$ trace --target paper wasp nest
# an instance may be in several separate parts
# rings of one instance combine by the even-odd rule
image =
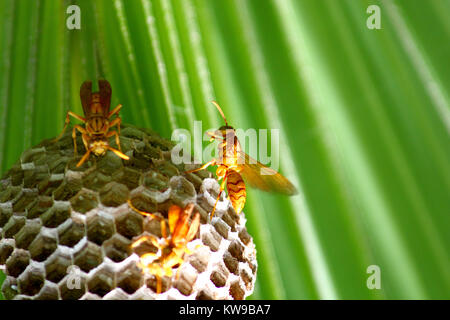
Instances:
[[[257,270],[256,253],[252,238],[246,231],[244,213],[238,216],[225,197],[219,202],[215,216],[211,222],[208,216],[219,190],[219,184],[205,172],[184,175],[184,167],[174,165],[170,160],[171,143],[148,130],[143,130],[130,126],[123,126],[120,138],[122,149],[131,159],[125,162],[111,152],[99,158],[92,155],[79,169],[75,166],[85,150],[78,136],[78,158],[74,157],[70,129],[57,143],[47,139],[39,145],[24,152],[19,160],[0,180],[0,265],[7,276],[1,289],[5,299],[243,299],[252,293]],[[128,198],[141,210],[160,213],[166,218],[169,206],[175,204],[181,207],[192,202],[201,216],[201,224],[197,235],[188,246],[192,254],[186,254],[178,277],[163,277],[161,294],[156,294],[154,277],[143,274],[136,263],[143,252],[153,248],[142,246],[131,251],[131,243],[141,235],[152,234],[161,237],[159,223],[132,210],[127,203]]]

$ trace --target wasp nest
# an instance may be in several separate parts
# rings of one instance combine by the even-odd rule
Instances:
[[[72,136],[68,132],[57,142],[47,140],[23,153],[19,161],[0,180],[0,265],[7,276],[1,288],[5,299],[243,299],[252,293],[257,270],[256,253],[252,238],[246,231],[244,214],[237,215],[228,200],[223,197],[218,204],[215,216],[211,222],[209,215],[220,187],[207,171],[184,175],[185,167],[172,164],[170,160],[171,143],[150,131],[124,125],[120,139],[123,151],[131,160],[124,161],[111,152],[99,158],[92,155],[79,169],[76,165],[82,155],[74,157]],[[194,210],[200,213],[200,229],[188,246],[190,254],[186,254],[177,276],[162,278],[162,293],[156,295],[156,281],[154,276],[143,273],[138,264],[141,254],[157,249],[147,244],[131,249],[131,243],[144,235],[161,236],[160,223],[133,210],[128,204],[129,199],[136,208],[166,217],[168,209],[173,204],[183,207],[194,202]],[[85,150],[80,138],[76,141],[80,153]]]

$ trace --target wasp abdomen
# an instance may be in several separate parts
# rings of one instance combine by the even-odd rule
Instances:
[[[241,212],[245,204],[246,198],[246,189],[245,184],[243,179],[239,173],[233,170],[229,170],[227,177],[227,184],[228,194],[233,207],[238,214]]]

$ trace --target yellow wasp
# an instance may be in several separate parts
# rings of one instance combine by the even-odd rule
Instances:
[[[78,125],[73,126],[72,136],[74,143],[74,150],[75,156],[77,155],[76,134],[77,129],[81,133],[86,152],[77,165],[77,167],[81,166],[87,159],[92,151],[97,156],[104,155],[107,150],[111,150],[122,159],[129,160],[129,157],[121,152],[119,137],[120,131],[121,118],[118,115],[114,120],[110,121],[111,117],[119,112],[122,106],[120,104],[111,111],[109,110],[112,90],[108,80],[98,80],[99,92],[92,92],[92,81],[84,81],[80,89],[80,96],[85,117],[84,118],[70,111],[67,112],[64,127],[62,133],[54,140],[56,141],[60,139],[70,122],[69,115],[85,123],[85,127]],[[113,148],[109,145],[108,138],[115,136],[115,140],[119,150]],[[112,126],[117,126],[118,131],[109,131]]]
[[[168,217],[170,235],[167,235],[166,221],[156,215],[137,209],[128,201],[131,208],[143,215],[159,220],[161,224],[162,239],[161,240],[153,236],[143,236],[132,243],[132,248],[135,248],[145,241],[150,241],[159,251],[155,253],[145,253],[140,258],[139,267],[149,274],[155,275],[157,282],[156,292],[161,294],[162,286],[161,277],[166,276],[171,277],[173,274],[172,269],[178,266],[178,270],[176,276],[178,278],[181,266],[184,262],[183,257],[185,253],[191,253],[186,246],[196,235],[200,225],[200,214],[196,212],[189,226],[189,220],[193,211],[194,206],[191,202],[183,209],[174,204],[169,208]]]
[[[215,158],[196,169],[186,171],[186,173],[190,173],[205,169],[209,166],[213,166],[217,165],[216,173],[218,180],[222,179],[220,190],[211,214],[211,218],[213,217],[217,204],[226,184],[229,197],[233,207],[238,214],[242,211],[246,200],[246,188],[244,180],[251,186],[269,192],[276,192],[288,195],[293,195],[297,194],[297,190],[289,180],[274,170],[262,164],[248,155],[242,150],[234,128],[229,126],[224,114],[217,102],[212,101],[220,113],[226,125],[213,132],[206,133],[211,136],[211,142],[215,139],[220,139],[221,141],[218,147],[218,159]]]

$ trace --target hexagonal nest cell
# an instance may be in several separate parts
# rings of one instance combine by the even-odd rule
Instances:
[[[74,155],[71,129],[56,143],[49,139],[24,152],[18,162],[0,179],[0,267],[7,276],[1,288],[5,299],[243,299],[252,293],[257,271],[256,250],[252,239],[245,227],[245,214],[237,215],[227,198],[219,202],[212,222],[209,216],[219,190],[218,182],[206,171],[184,174],[190,168],[170,162],[172,143],[149,130],[123,124],[120,137],[122,151],[131,158],[127,162],[109,151],[102,158],[91,155],[81,167],[75,167],[85,150],[80,137],[77,137],[78,156]],[[174,268],[173,277],[162,277],[162,293],[156,293],[156,276],[144,273],[139,264],[141,255],[159,250],[149,242],[144,242],[132,249],[130,244],[146,235],[162,238],[160,221],[142,215],[129,206],[128,201],[140,210],[152,213],[167,220],[169,207],[174,204],[183,208],[189,203],[194,203],[194,211],[200,213],[200,226],[196,236],[187,246],[190,252],[183,255],[184,263]]]

